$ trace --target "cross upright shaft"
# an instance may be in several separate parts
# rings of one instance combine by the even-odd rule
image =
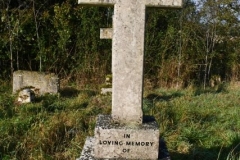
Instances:
[[[143,115],[142,110],[143,79],[143,72],[144,50],[145,14],[146,6],[165,7],[181,7],[182,3],[181,0],[79,0],[78,2],[81,4],[100,5],[114,5],[113,30],[112,53],[112,62],[113,82],[112,105],[112,118],[117,122],[125,124],[141,124]]]

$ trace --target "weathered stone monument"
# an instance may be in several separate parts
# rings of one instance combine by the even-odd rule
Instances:
[[[182,6],[182,0],[78,0],[79,4],[98,5],[110,5],[114,6],[113,26],[113,30],[105,29],[101,30],[102,34],[102,38],[107,38],[112,36],[112,69],[113,75],[112,106],[112,115],[100,115],[97,120],[94,138],[88,138],[81,155],[80,160],[101,159],[145,159],[158,160],[159,141],[159,133],[158,126],[154,118],[143,117],[142,106],[143,82],[143,72],[144,50],[145,14],[146,7],[173,7],[178,8]]]
[[[59,79],[58,76],[52,73],[47,74],[47,73],[33,71],[29,71],[19,70],[20,71],[15,71],[13,74],[13,93],[15,93],[20,90],[27,87],[33,89],[35,93],[35,94],[42,95],[47,93],[56,94],[58,93],[60,87],[59,83]]]

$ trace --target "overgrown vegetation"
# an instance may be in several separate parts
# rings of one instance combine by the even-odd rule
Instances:
[[[74,159],[80,155],[86,136],[93,135],[96,115],[100,114],[109,114],[111,110],[111,97],[99,95],[97,90],[88,90],[92,84],[98,85],[104,82],[106,75],[111,74],[111,40],[99,40],[99,28],[111,27],[113,8],[95,7],[83,7],[77,4],[77,0],[28,0],[22,1],[0,0],[0,78],[5,80],[0,82],[0,159],[6,160],[15,159],[44,159]],[[148,8],[146,18],[145,67],[145,88],[143,109],[145,114],[152,115],[156,118],[160,126],[161,136],[167,143],[172,159],[181,160],[194,159],[215,160],[240,160],[240,122],[239,117],[240,113],[239,104],[240,89],[227,84],[239,80],[240,76],[239,54],[240,48],[239,21],[240,5],[238,0],[207,0],[197,1],[185,0],[183,10],[167,10],[155,8]],[[70,84],[77,87],[73,88],[63,88],[60,95],[47,95],[37,98],[35,103],[21,105],[15,104],[16,97],[11,94],[11,87],[7,81],[11,80],[13,70],[35,70],[47,72],[53,72],[59,75],[62,84]],[[158,88],[176,88],[184,87],[184,90],[162,89]]]
[[[99,40],[99,28],[112,27],[112,20],[113,8],[109,7],[90,7],[78,5],[76,0],[26,0],[22,1],[6,0],[0,0],[0,14],[1,18],[0,29],[0,66],[1,70],[0,75],[1,78],[10,79],[14,70],[28,70],[48,72],[53,72],[66,82],[74,83],[80,86],[89,83],[99,84],[103,82],[106,75],[111,74],[111,40]],[[240,27],[239,23],[240,5],[239,0],[198,0],[184,0],[183,9],[176,10],[153,8],[148,8],[146,18],[145,70],[145,78],[149,80],[154,87],[185,87],[192,84],[202,84],[206,87],[219,81],[235,81],[239,80],[239,64],[240,38],[239,31]]]
[[[167,142],[173,159],[191,160],[196,159],[213,160],[240,159],[240,125],[239,116],[240,110],[239,106],[240,102],[239,100],[240,92],[238,88],[229,88],[225,84],[224,90],[220,85],[221,90],[212,89],[204,90],[200,90],[197,88],[191,88],[184,90],[170,90],[158,89],[150,93],[146,98],[152,102],[152,108],[148,113],[153,114],[159,122],[160,126],[161,135]]]
[[[6,160],[19,159],[57,160],[75,159],[79,156],[87,136],[92,136],[95,124],[95,119],[98,114],[110,114],[111,110],[111,96],[107,95],[99,95],[97,91],[91,90],[77,90],[73,88],[66,88],[61,90],[61,94],[55,96],[49,95],[38,97],[34,103],[21,105],[14,103],[16,97],[10,95],[11,89],[7,83],[2,83],[0,91],[0,159]],[[153,115],[158,122],[162,138],[166,141],[171,156],[173,160],[190,160],[194,159],[198,160],[202,159],[207,160],[238,160],[240,156],[240,121],[239,116],[240,112],[239,101],[240,91],[239,86],[225,85],[217,89],[210,89],[202,90],[194,87],[183,90],[161,89],[149,90],[145,89],[143,109],[145,115]]]

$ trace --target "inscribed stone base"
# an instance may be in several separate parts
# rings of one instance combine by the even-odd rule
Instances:
[[[75,159],[78,160],[100,160],[95,158],[94,157],[93,148],[95,140],[93,137],[88,137],[86,141],[80,157],[81,158]],[[159,155],[158,159],[161,160],[171,160],[170,155],[169,157],[169,153],[166,147],[165,141],[164,140],[160,140],[160,146]],[[110,160],[108,159],[100,159],[103,160]],[[113,160],[112,158],[111,160]]]
[[[80,160],[93,159],[93,160],[102,159],[138,159],[145,160],[143,159],[152,160],[158,160],[159,142],[159,131],[158,126],[154,118],[150,117],[145,117],[142,124],[138,126],[134,126],[120,125],[113,122],[110,115],[99,115],[96,125],[95,130],[95,135],[94,139],[90,138],[87,143],[86,141],[85,147],[83,150],[85,156],[81,156]]]

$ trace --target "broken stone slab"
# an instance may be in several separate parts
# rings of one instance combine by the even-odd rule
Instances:
[[[33,92],[30,88],[26,88],[22,90],[18,93],[18,97],[17,99],[18,103],[22,104],[25,103],[29,103],[33,102],[35,98],[35,95],[34,90]]]

